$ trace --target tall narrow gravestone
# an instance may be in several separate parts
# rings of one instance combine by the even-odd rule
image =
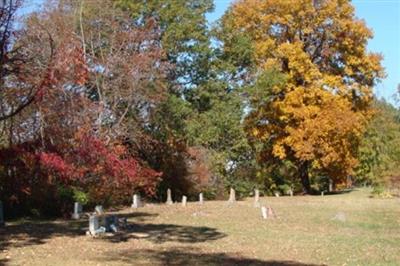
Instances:
[[[167,199],[166,204],[171,205],[173,204],[171,192],[171,191],[168,187],[167,192]]]
[[[79,202],[75,202],[74,205],[74,213],[72,215],[72,219],[76,219],[74,220],[80,219],[80,216],[82,212],[82,206]]]
[[[133,197],[133,202],[131,206],[133,208],[137,208],[141,207],[141,203],[140,196],[136,194],[134,194]]]
[[[235,190],[232,188],[230,188],[230,194],[228,202],[230,203],[234,203],[236,201],[235,194]]]
[[[254,200],[254,207],[258,207],[260,206],[259,197],[259,190],[257,189],[254,190],[255,195]]]
[[[102,205],[98,205],[96,206],[95,207],[95,212],[98,214],[103,214],[104,213]]]
[[[204,202],[203,193],[200,193],[199,196],[199,204],[203,204]]]
[[[267,208],[264,206],[262,206],[261,209],[262,218],[265,219],[269,218],[268,217]]]
[[[89,230],[90,234],[94,236],[98,232],[99,226],[99,221],[97,216],[95,215],[90,215],[89,218]]]
[[[185,207],[186,207],[187,202],[187,198],[188,197],[184,196],[182,198],[182,206]]]
[[[293,190],[291,188],[289,191],[290,197],[293,197]]]
[[[3,205],[1,200],[0,203],[0,227],[4,226],[5,223],[4,220]]]

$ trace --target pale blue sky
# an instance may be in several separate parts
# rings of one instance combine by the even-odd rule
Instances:
[[[393,96],[397,90],[397,85],[400,84],[400,0],[353,0],[352,2],[355,7],[357,17],[365,20],[368,27],[372,29],[374,33],[374,38],[368,42],[368,49],[371,51],[380,53],[383,55],[384,59],[382,63],[386,70],[387,76],[381,83],[376,86],[375,93],[379,98],[383,97],[393,103],[394,103]],[[225,11],[233,1],[231,0],[214,0],[215,6],[215,11],[207,16],[211,22],[219,18]],[[285,0],[276,0],[280,2]]]
[[[400,82],[400,0],[352,0],[356,10],[357,17],[365,20],[367,25],[372,29],[375,35],[373,39],[369,41],[368,47],[370,51],[381,53],[384,57],[383,64],[387,73],[387,77],[379,84],[375,87],[375,92],[378,97],[383,97],[393,103],[393,96],[397,90],[397,87]],[[214,0],[215,6],[215,11],[207,16],[210,22],[217,20],[225,11],[234,0]],[[36,8],[45,0],[26,0],[27,10],[31,10]],[[278,1],[285,1],[283,0],[275,0]]]

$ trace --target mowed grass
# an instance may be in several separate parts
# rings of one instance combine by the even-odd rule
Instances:
[[[119,215],[127,217],[131,228],[117,234],[94,238],[84,235],[87,228],[87,221],[66,221],[60,220],[35,222],[27,221],[8,223],[6,228],[0,229],[0,265],[203,265],[400,265],[400,199],[371,199],[369,190],[356,190],[349,193],[323,196],[265,197],[261,198],[262,205],[271,206],[277,215],[275,219],[265,220],[261,218],[260,208],[255,208],[251,198],[230,205],[222,201],[209,201],[202,205],[192,202],[185,207],[180,204],[169,206],[162,204],[149,204],[142,208],[134,210],[126,209],[119,211]],[[338,212],[344,214],[345,222],[332,219]]]

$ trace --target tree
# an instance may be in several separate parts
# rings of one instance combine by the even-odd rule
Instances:
[[[399,110],[383,100],[378,100],[376,99],[373,104],[375,111],[373,118],[366,131],[361,142],[358,156],[360,161],[357,171],[356,179],[357,183],[371,184],[375,185],[383,183],[388,183],[390,176],[398,179],[400,170],[398,163],[400,159],[400,114]]]
[[[373,97],[372,87],[383,75],[379,55],[367,52],[366,45],[372,34],[362,21],[357,19],[354,14],[354,9],[348,0],[294,1],[277,1],[241,0],[234,3],[224,16],[222,22],[223,27],[232,32],[231,35],[242,35],[251,40],[254,60],[259,73],[275,71],[284,73],[285,83],[270,87],[264,87],[262,80],[253,87],[253,91],[266,90],[261,99],[254,96],[250,102],[251,111],[247,118],[247,131],[251,139],[255,139],[265,143],[259,153],[260,162],[266,162],[278,159],[291,161],[296,167],[305,192],[311,193],[309,177],[317,174],[329,176],[335,183],[343,182],[347,176],[353,174],[353,170],[357,163],[357,148],[365,126],[370,116],[370,103]],[[228,41],[225,50],[231,49]]]

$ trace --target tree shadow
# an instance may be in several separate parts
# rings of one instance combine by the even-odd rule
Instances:
[[[145,239],[154,243],[174,242],[185,243],[193,243],[211,241],[227,236],[213,228],[207,227],[199,227],[170,224],[156,224],[146,223],[146,220],[158,215],[144,212],[134,212],[132,213],[114,213],[119,218],[124,218],[128,220],[126,226],[117,233],[109,233],[102,235],[96,240],[101,241],[107,241],[113,243],[125,242],[131,239]],[[8,247],[19,247],[44,244],[49,239],[60,236],[75,237],[84,236],[88,226],[87,218],[75,221],[71,220],[39,221],[30,220],[21,222],[8,223],[6,227],[0,229],[0,250],[4,250]],[[128,221],[132,219],[134,222]]]
[[[120,232],[102,237],[101,240],[106,240],[114,243],[125,242],[131,239],[145,239],[152,242],[152,243],[159,244],[167,242],[192,243],[196,243],[217,240],[227,236],[225,234],[220,232],[214,228],[206,227],[183,226],[171,224],[151,224],[133,223],[129,223],[128,228]]]
[[[49,238],[60,236],[78,236],[86,233],[81,228],[88,224],[85,220],[71,221],[42,221],[28,220],[28,221],[9,223],[4,227],[0,229],[0,250],[4,250],[8,247],[19,247],[44,244]]]
[[[124,264],[141,263],[141,261],[158,265],[234,265],[243,266],[247,265],[260,266],[317,266],[317,264],[312,264],[308,263],[306,264],[294,261],[261,260],[259,259],[247,258],[234,253],[207,253],[197,250],[193,250],[193,247],[182,247],[178,248],[173,248],[166,251],[152,250],[148,249],[144,250],[128,250],[120,252],[110,252],[98,258],[102,262],[119,262]]]

